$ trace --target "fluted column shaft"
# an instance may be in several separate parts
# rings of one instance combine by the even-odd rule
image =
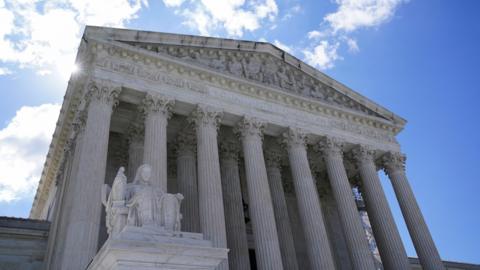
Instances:
[[[362,189],[366,202],[366,206],[369,217],[376,242],[379,248],[382,263],[385,269],[402,270],[411,269],[404,246],[390,209],[375,166],[374,159],[374,151],[362,146],[353,150],[355,160],[359,170],[362,181]]]
[[[279,241],[284,269],[294,270],[299,269],[298,266],[294,242],[286,200],[282,182],[281,168],[280,165],[281,156],[278,152],[266,150],[265,154],[266,166],[268,179],[273,203],[274,211],[278,234]]]
[[[143,162],[144,142],[144,135],[143,128],[138,126],[133,126],[133,125],[129,127],[128,134],[128,141],[129,145],[128,150],[128,178],[129,182],[133,182],[135,175],[137,169],[141,166]]]
[[[427,270],[440,269],[445,269],[437,249],[432,238],[426,223],[416,200],[405,173],[405,157],[399,153],[389,153],[384,156],[384,164],[385,170],[391,181],[404,218],[418,256],[423,269]]]
[[[335,269],[335,265],[329,243],[317,190],[312,176],[307,156],[305,145],[305,135],[298,131],[290,129],[283,135],[283,141],[287,146],[288,154],[293,178],[293,182],[299,209],[300,218],[305,235],[308,255],[310,263],[312,269]]]
[[[375,266],[372,254],[369,248],[367,239],[361,221],[349,182],[343,162],[342,149],[340,143],[330,138],[326,138],[320,144],[333,193],[339,212],[340,219],[345,236],[352,264],[354,269],[374,269]]]
[[[213,242],[214,247],[226,248],[227,246],[225,222],[220,170],[217,140],[217,129],[220,121],[221,113],[210,108],[200,106],[195,109],[189,120],[195,124],[197,144],[198,191],[200,223],[201,232],[204,234],[205,238]],[[216,270],[228,270],[228,261],[224,261]]]
[[[230,249],[229,254],[229,258],[230,270],[250,270],[250,265],[249,254],[243,205],[241,192],[238,159],[239,148],[235,142],[223,140],[220,145],[220,157],[222,185],[225,210],[225,217],[228,249]]]
[[[162,96],[154,94],[147,94],[143,102],[142,109],[145,115],[145,127],[144,154],[143,163],[151,165],[152,171],[152,184],[161,188],[165,193],[167,190],[167,128],[168,120],[171,115],[171,108],[174,103],[172,100]]]
[[[61,269],[84,270],[97,251],[98,239],[100,223],[101,206],[100,191],[105,179],[105,175],[107,156],[107,150],[112,109],[121,90],[104,82],[96,82],[89,85],[87,96],[89,101],[86,123],[81,148],[81,155],[78,161],[78,169],[73,179],[74,185],[74,191],[72,195],[70,219],[68,223],[68,231],[65,240],[63,257]]]
[[[254,119],[243,118],[238,125],[238,131],[241,137],[243,149],[249,202],[249,207],[255,242],[255,247],[256,261],[259,269],[264,270],[268,269],[273,270],[283,270],[281,253],[279,244],[271,195],[270,192],[262,146],[262,130],[263,124]]]
[[[181,212],[183,216],[182,223],[182,231],[193,232],[200,232],[198,201],[197,172],[196,165],[196,152],[195,135],[192,130],[184,131],[178,135],[176,143],[176,154],[178,191],[185,196],[181,206]]]

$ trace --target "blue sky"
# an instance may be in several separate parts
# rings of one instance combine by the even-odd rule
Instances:
[[[31,0],[9,1],[0,0],[0,144],[0,215],[27,217],[68,79],[73,66],[74,54],[85,24],[101,25],[159,31],[269,41],[285,49],[343,83],[408,120],[406,128],[398,137],[407,158],[407,172],[413,189],[443,259],[466,262],[480,263],[480,205],[478,168],[480,164],[480,132],[479,121],[480,77],[478,65],[480,61],[480,23],[478,19],[479,2],[474,0],[461,2],[425,0],[324,0],[301,1],[293,0],[238,0],[226,1],[204,0],[142,0],[83,1],[77,0],[35,1]],[[382,173],[382,181],[409,255],[416,256],[390,184]]]

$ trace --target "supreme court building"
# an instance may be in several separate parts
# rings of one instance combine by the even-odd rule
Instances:
[[[378,170],[384,170],[389,177],[423,269],[436,270],[444,267],[406,176],[404,156],[396,139],[407,121],[269,43],[87,26],[79,48],[76,62],[80,69],[70,79],[32,209],[29,218],[51,221],[44,264],[45,269],[85,270],[107,238],[104,209],[101,202],[101,189],[104,184],[111,184],[119,167],[125,166],[128,182],[132,181],[136,170],[142,164],[151,164],[153,184],[165,191],[183,194],[181,231],[200,233],[216,247],[229,249],[228,260],[216,268],[221,270],[372,269],[412,269],[379,179]]]

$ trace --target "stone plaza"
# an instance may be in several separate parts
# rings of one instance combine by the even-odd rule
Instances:
[[[152,185],[164,192],[183,194],[181,232],[198,242],[198,261],[203,256],[200,247],[209,248],[219,259],[228,249],[228,255],[215,270],[374,269],[413,269],[408,257],[381,184],[378,172],[384,169],[393,187],[422,269],[431,270],[447,269],[441,259],[408,181],[404,155],[396,138],[406,124],[405,120],[269,43],[87,26],[75,61],[81,70],[71,76],[30,216],[31,219],[47,220],[51,223],[43,262],[45,269],[85,270],[96,261],[108,238],[106,213],[102,203],[102,186],[112,184],[120,167],[125,167],[126,182],[131,183],[142,164],[151,164]],[[174,269],[158,267],[142,269]]]

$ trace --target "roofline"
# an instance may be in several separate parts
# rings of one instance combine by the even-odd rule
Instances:
[[[313,67],[287,52],[270,43],[254,41],[212,37],[193,35],[138,30],[93,26],[86,26],[84,34],[84,38],[97,38],[104,39],[107,37],[112,40],[123,41],[167,44],[168,45],[206,47],[230,49],[244,51],[256,51],[268,53],[296,67],[306,73],[316,78],[322,82],[354,100],[396,124],[402,130],[407,122],[405,119],[354,90]]]

